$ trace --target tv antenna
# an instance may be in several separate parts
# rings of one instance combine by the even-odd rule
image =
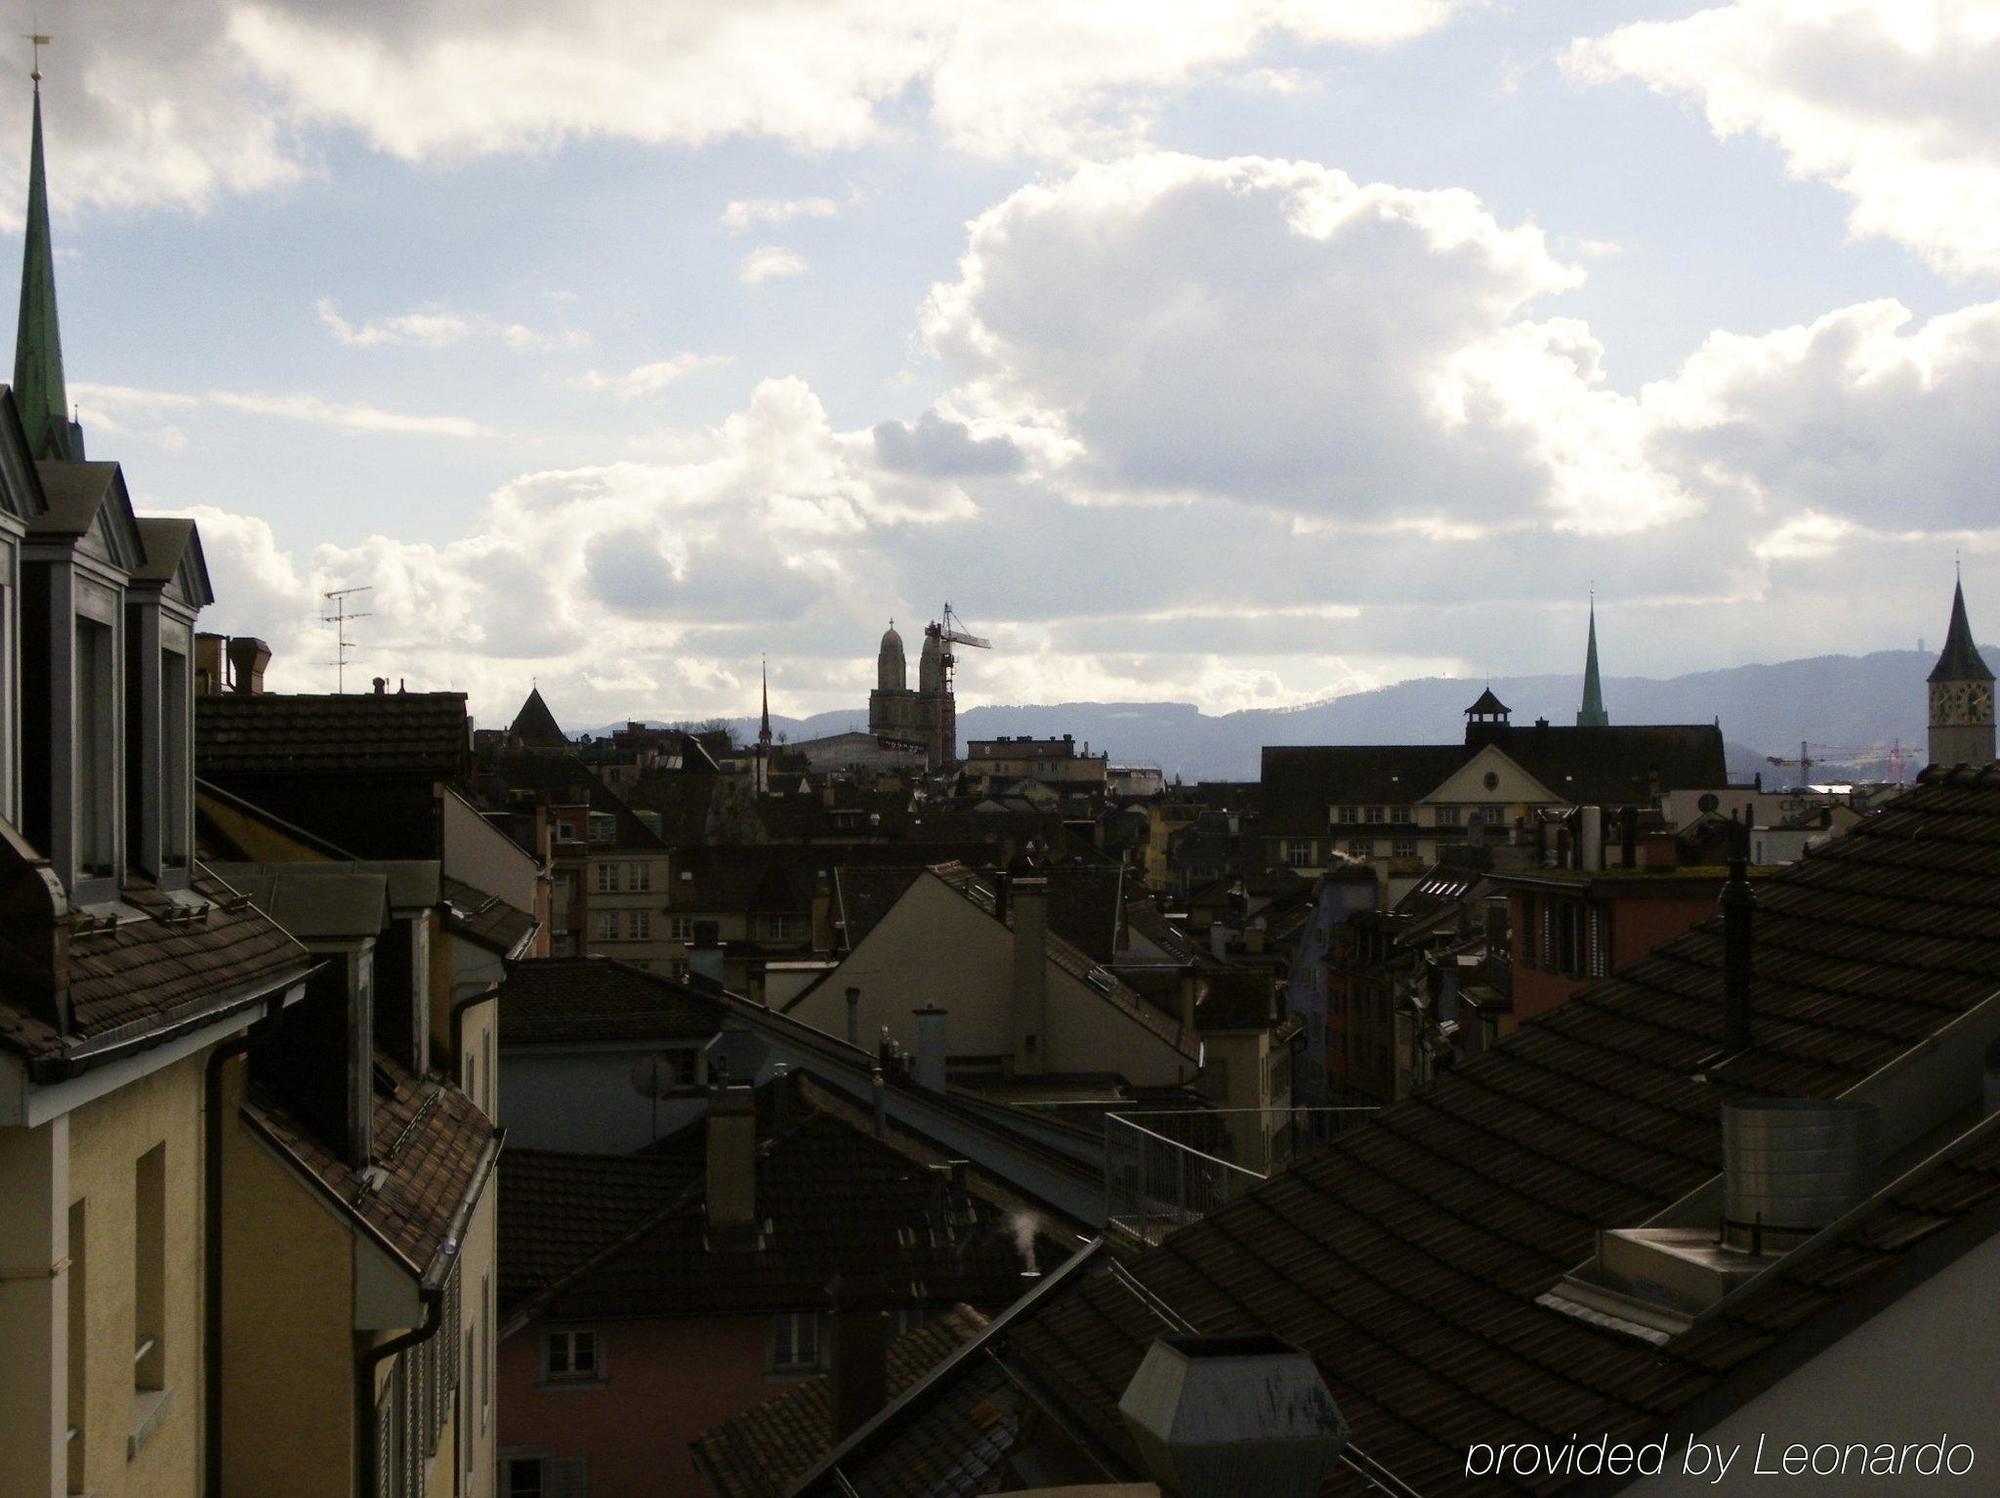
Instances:
[[[336,670],[337,693],[344,692],[344,668],[354,643],[347,637],[345,625],[350,621],[372,616],[372,611],[354,612],[347,607],[347,600],[352,596],[372,590],[373,585],[361,585],[326,591],[323,595],[329,610],[321,614],[321,622],[334,628],[336,632],[336,660],[330,663]]]

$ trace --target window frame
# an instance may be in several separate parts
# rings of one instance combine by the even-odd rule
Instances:
[[[556,1324],[543,1326],[539,1343],[540,1383],[547,1385],[566,1386],[603,1384],[608,1379],[603,1328],[593,1324]],[[579,1346],[586,1343],[589,1349],[590,1367],[580,1370],[576,1365]],[[557,1368],[556,1348],[561,1344],[564,1368]]]
[[[808,1309],[773,1313],[768,1348],[768,1366],[771,1374],[796,1376],[816,1374],[824,1369],[825,1340],[820,1313]],[[798,1360],[799,1332],[802,1327],[810,1327],[813,1340],[810,1361]],[[788,1358],[782,1355],[788,1352],[793,1355]]]

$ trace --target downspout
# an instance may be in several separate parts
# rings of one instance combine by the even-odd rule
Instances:
[[[356,1363],[355,1413],[358,1432],[357,1498],[378,1498],[372,1482],[376,1465],[375,1374],[380,1363],[432,1338],[441,1329],[450,1267],[455,1264],[468,1223],[482,1196],[504,1142],[505,1130],[495,1130],[475,1168],[474,1183],[458,1204],[446,1228],[443,1246],[430,1274],[419,1285],[419,1294],[425,1305],[424,1321],[407,1333],[361,1352]],[[461,1385],[469,1370],[460,1369]]]
[[[207,1498],[221,1498],[223,1385],[222,1377],[223,1317],[222,1204],[223,1182],[222,1073],[227,1062],[246,1053],[267,1031],[271,1020],[283,1003],[282,992],[265,1000],[265,1012],[249,1029],[218,1046],[206,1059],[204,1075],[205,1186],[204,1393],[204,1492]]]

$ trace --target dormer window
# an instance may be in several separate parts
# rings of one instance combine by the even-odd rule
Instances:
[[[115,675],[116,643],[113,625],[80,615],[75,621],[75,797],[74,808],[77,854],[76,877],[80,880],[114,878],[119,871],[118,826],[118,738],[116,724]]]

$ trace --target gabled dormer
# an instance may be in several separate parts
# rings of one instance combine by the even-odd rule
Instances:
[[[0,819],[19,827],[22,810],[20,790],[21,708],[20,592],[23,548],[31,524],[45,512],[46,505],[10,389],[0,385]]]
[[[181,518],[139,517],[137,523],[146,557],[134,573],[127,592],[124,702],[127,722],[126,813],[129,866],[165,888],[187,888],[193,844],[193,684],[195,624],[199,611],[214,600],[195,522]]]
[[[116,463],[43,461],[34,465],[47,508],[30,522],[23,549],[21,617],[23,827],[33,844],[44,849],[74,903],[87,905],[116,899],[125,857],[125,605],[131,578],[145,563],[144,548],[121,471]]]

